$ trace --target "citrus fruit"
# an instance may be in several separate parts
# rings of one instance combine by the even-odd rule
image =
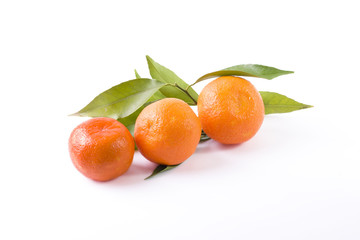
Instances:
[[[261,96],[254,86],[248,81],[240,77],[228,76],[223,76],[214,80],[204,87],[198,98],[198,112],[202,127],[204,131],[208,136],[217,141],[224,144],[237,144],[247,141],[255,135],[261,126],[264,118],[264,105]]]
[[[200,139],[201,133],[201,125],[198,118],[188,104],[181,100],[173,98],[165,98],[149,105],[143,109],[136,120],[134,134],[136,144],[139,150],[144,157],[149,160],[156,163],[166,165],[173,165],[180,164],[191,156],[195,151]]]
[[[71,133],[69,141],[69,148],[70,156],[74,165],[82,174],[91,179],[98,181],[107,181],[115,178],[121,175],[127,171],[131,164],[133,159],[135,147],[133,137],[125,126],[116,120],[109,118],[101,117],[99,118],[94,118],[86,121],[77,126]]]

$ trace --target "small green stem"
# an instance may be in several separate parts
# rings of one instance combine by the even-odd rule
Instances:
[[[211,139],[210,137],[206,135],[206,133],[202,130],[201,134],[200,141],[199,143],[207,141]]]
[[[188,96],[189,96],[194,103],[196,105],[197,105],[197,101],[192,97],[188,91],[188,87],[185,89],[184,89],[181,87],[176,83],[175,82],[173,86],[176,87],[183,92]]]

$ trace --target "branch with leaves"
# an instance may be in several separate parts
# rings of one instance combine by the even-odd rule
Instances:
[[[74,116],[93,117],[108,117],[116,119],[127,127],[132,134],[134,134],[134,127],[137,117],[144,108],[153,102],[166,98],[177,98],[182,100],[191,106],[197,106],[198,93],[191,87],[200,82],[214,77],[227,76],[240,76],[260,78],[270,80],[283,75],[295,73],[291,71],[286,71],[271,67],[253,64],[236,65],[231,67],[205,74],[189,85],[172,71],[156,62],[148,56],[146,57],[151,78],[142,78],[135,69],[135,79],[123,82],[101,93],[97,96],[87,105],[79,111],[70,115]],[[312,107],[312,106],[298,102],[279,93],[264,91],[260,91],[261,96],[265,107],[265,114],[286,113]],[[159,173],[172,169],[178,165],[173,166],[159,165],[147,179],[151,178]],[[202,131],[200,143],[211,139]]]

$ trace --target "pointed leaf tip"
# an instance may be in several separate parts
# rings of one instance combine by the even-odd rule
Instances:
[[[260,91],[261,97],[262,97],[265,108],[265,114],[284,113],[286,113],[294,111],[314,107],[311,105],[309,105],[298,102],[281,94],[273,92],[264,91]]]
[[[146,56],[149,70],[152,78],[165,83],[178,84],[181,88],[186,89],[193,99],[198,100],[198,95],[193,88],[189,87],[189,85],[174,73],[174,72],[160,64],[155,61],[147,55]],[[179,89],[172,86],[166,86],[160,90],[166,97],[171,98],[176,98],[180,99],[184,101],[190,105],[196,105],[192,99],[185,93]]]
[[[158,165],[154,170],[151,175],[150,175],[143,180],[147,180],[157,175],[157,174],[165,172],[174,168],[180,165],[181,164],[176,164],[178,165]]]
[[[136,69],[134,69],[134,71],[136,79],[140,79],[141,77],[138,73]]]
[[[119,84],[105,91],[94,98],[91,102],[78,112],[72,115],[75,116],[98,117],[108,117],[116,119],[126,117],[132,114],[151,98],[154,94],[166,84],[156,80],[152,79],[142,78],[131,80]]]

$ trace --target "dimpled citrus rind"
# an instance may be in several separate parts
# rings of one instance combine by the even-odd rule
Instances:
[[[129,168],[133,159],[135,146],[133,138],[127,128],[119,122],[110,118],[93,118],[82,123],[73,130],[69,139],[69,150],[72,161],[76,168],[85,176],[96,181],[108,181],[118,177],[126,172]]]
[[[198,108],[199,118],[204,131],[208,136],[217,141],[224,144],[235,144],[242,143],[249,140],[257,133],[261,126],[265,115],[264,106],[261,96],[254,86],[248,81],[240,77],[224,76],[216,79],[205,86],[199,96],[198,103]]]
[[[150,161],[160,164],[169,165],[175,165],[181,163],[190,157],[195,151],[200,139],[201,133],[201,125],[198,118],[188,104],[181,100],[173,98],[165,98],[149,105],[141,112],[136,121],[134,134],[136,145],[143,156]]]

